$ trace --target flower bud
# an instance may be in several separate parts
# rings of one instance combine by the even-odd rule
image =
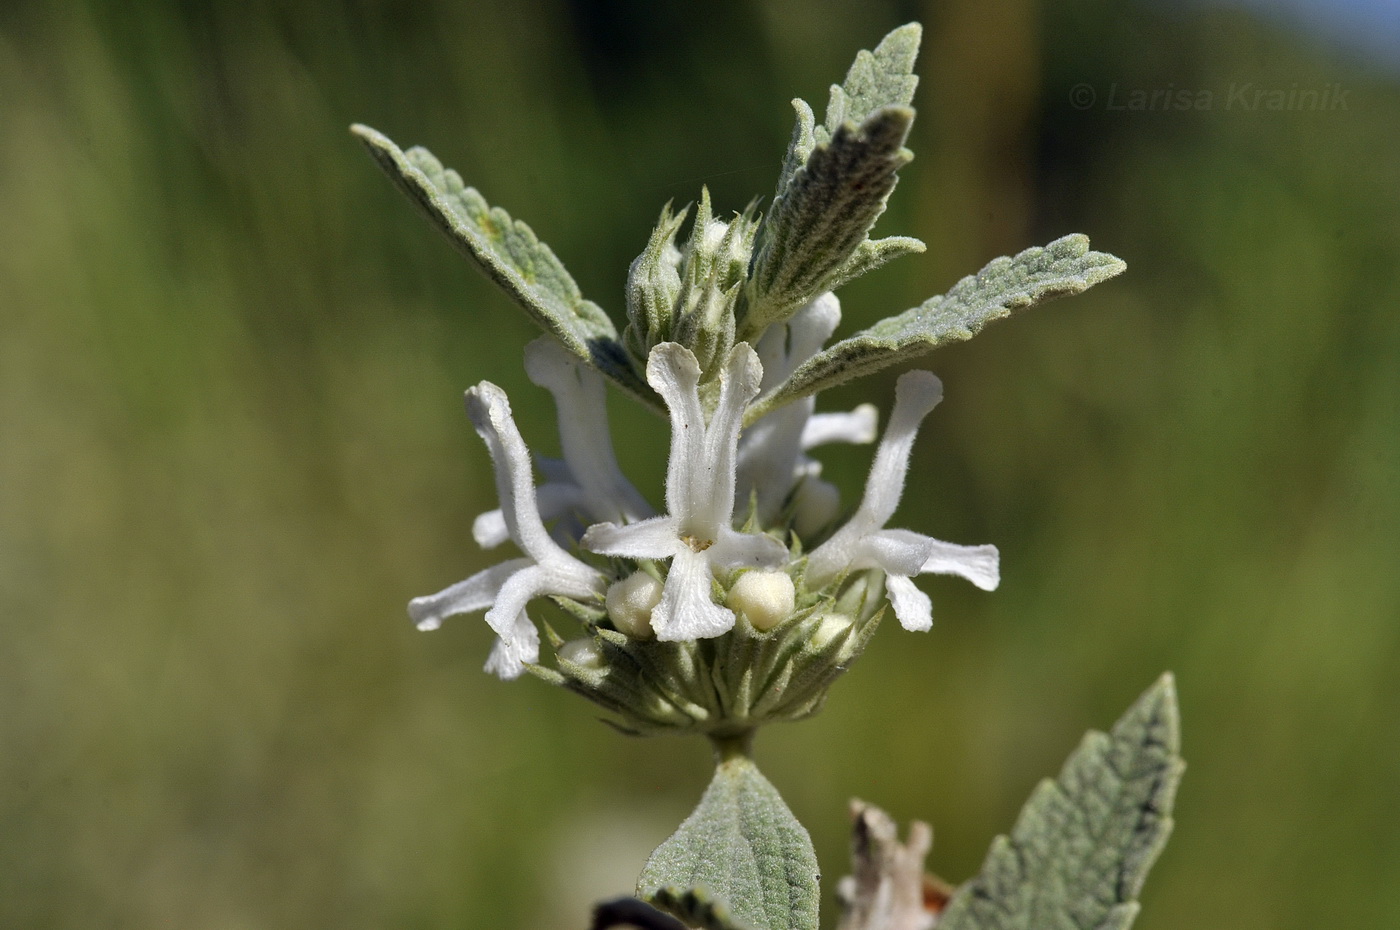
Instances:
[[[605,599],[606,610],[616,629],[634,639],[650,639],[655,635],[650,621],[652,612],[661,599],[663,591],[663,583],[644,571],[638,571],[608,588]]]
[[[602,669],[606,662],[603,652],[591,639],[580,638],[565,642],[556,651],[556,655],[560,660],[589,669]]]
[[[792,579],[783,571],[754,570],[742,574],[730,590],[726,602],[730,608],[745,615],[751,625],[759,631],[769,631],[792,615],[795,608],[795,589]]]

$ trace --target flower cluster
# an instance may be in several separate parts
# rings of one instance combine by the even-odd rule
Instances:
[[[579,287],[547,245],[422,148],[403,150],[374,129],[353,127],[376,160],[416,205],[547,334],[526,348],[525,371],[555,398],[563,460],[532,460],[502,389],[485,381],[467,392],[467,413],[489,448],[500,506],[475,520],[474,537],[485,549],[512,542],[522,553],[408,606],[420,629],[435,629],[451,615],[481,611],[498,637],[486,669],[508,680],[526,672],[575,690],[616,713],[619,725],[634,732],[697,730],[719,738],[745,734],[761,722],[809,715],[866,643],[888,606],[907,630],[930,629],[932,604],[912,579],[923,574],[953,574],[989,591],[999,584],[998,552],[993,546],[961,546],[888,525],[900,501],[917,430],[942,397],[941,383],[926,370],[904,373],[860,503],[848,512],[811,451],[827,443],[873,443],[878,435],[876,408],[867,403],[845,412],[817,412],[817,393],[973,336],[988,323],[1047,299],[1080,292],[1123,271],[1123,263],[1076,234],[992,262],[945,293],[828,346],[842,316],[835,292],[844,283],[925,246],[910,237],[870,238],[909,154],[919,26],[893,30],[872,52],[860,52],[842,84],[833,86],[822,124],[804,101],[794,101],[797,123],[766,216],[754,205],[727,221],[715,217],[707,191],[701,194],[686,242],[676,241],[690,211],[666,209],[628,274],[623,332]],[[622,474],[610,442],[605,401],[607,381],[669,419],[671,442],[662,513]],[[567,640],[529,611],[531,602],[547,598],[577,621],[584,634]],[[541,661],[542,632],[548,635],[554,662]]]
[[[511,540],[523,553],[435,594],[413,600],[408,610],[420,629],[436,629],[446,617],[483,610],[498,639],[485,668],[508,680],[528,669],[598,699],[640,728],[717,728],[748,719],[763,693],[751,693],[744,707],[733,707],[733,694],[688,695],[675,681],[699,677],[694,669],[677,671],[676,662],[704,662],[696,644],[738,634],[794,661],[824,664],[833,678],[865,643],[858,630],[878,617],[882,586],[899,622],[910,631],[930,629],[931,603],[910,578],[923,573],[955,574],[989,591],[998,584],[998,556],[994,546],[961,547],[906,530],[885,528],[899,502],[915,437],[923,419],[941,399],[941,383],[927,371],[904,373],[859,506],[843,521],[838,490],[820,478],[820,464],[806,454],[825,442],[870,443],[876,436],[876,409],[868,404],[846,413],[816,413],[812,395],[779,407],[744,425],[757,404],[821,349],[840,321],[839,301],[826,292],[756,341],[734,343],[707,384],[694,351],[676,342],[657,342],[646,355],[645,378],[669,414],[671,437],[663,513],[657,514],[620,470],[610,440],[602,376],[545,335],[526,348],[526,370],[532,382],[551,391],[556,406],[563,460],[538,460],[544,481],[536,486],[532,460],[502,389],[486,381],[466,392],[468,414],[492,456],[500,507],[477,518],[473,534],[484,548]],[[556,639],[557,671],[541,666],[539,629],[526,611],[530,600],[549,597],[581,619],[588,635],[568,643]],[[796,704],[768,717],[810,712],[825,691],[824,683],[810,694],[792,694]],[[634,691],[648,692],[653,712],[639,714]],[[620,687],[614,680],[634,665],[638,680]]]

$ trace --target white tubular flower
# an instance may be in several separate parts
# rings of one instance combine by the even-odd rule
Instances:
[[[658,639],[669,642],[721,636],[735,625],[735,613],[713,601],[711,587],[715,572],[742,566],[767,566],[781,563],[787,557],[786,547],[768,536],[736,532],[730,523],[735,499],[735,473],[738,436],[747,404],[758,394],[762,370],[754,350],[744,342],[733,347],[720,378],[720,394],[708,425],[705,420],[698,389],[701,371],[693,352],[677,343],[661,343],[650,350],[646,379],[664,400],[670,413],[672,435],[666,483],[667,514],[631,524],[602,523],[589,528],[582,540],[583,547],[608,556],[671,560],[661,599],[651,614],[651,625]]]
[[[536,489],[539,513],[544,521],[578,513],[583,521],[572,521],[564,529],[565,540],[576,539],[583,526],[596,522],[632,522],[654,515],[654,510],[620,471],[612,447],[606,407],[606,388],[601,374],[581,363],[553,338],[547,335],[531,342],[525,349],[525,368],[531,382],[550,391],[555,401],[563,461],[541,459],[540,464],[547,480]],[[498,509],[481,514],[474,523],[473,534],[479,546],[489,549],[509,539],[504,513]]]
[[[437,629],[445,617],[488,608],[485,619],[499,637],[485,668],[506,680],[520,676],[524,664],[539,661],[539,633],[524,611],[529,600],[550,594],[583,599],[600,597],[606,587],[603,575],[565,551],[551,539],[543,524],[537,504],[529,452],[514,422],[505,392],[486,381],[466,392],[467,413],[487,446],[493,463],[502,516],[509,537],[524,552],[524,556],[486,569],[434,595],[414,599],[409,605],[409,614],[421,630]]]
[[[738,489],[740,507],[746,507],[751,494],[756,498],[759,521],[766,526],[774,521],[797,480],[804,477],[815,483],[821,464],[802,454],[816,446],[835,442],[868,443],[874,440],[877,415],[873,405],[866,404],[849,413],[814,414],[815,398],[807,397],[788,404],[755,422],[745,433],[739,445]],[[801,364],[816,354],[838,325],[841,317],[839,299],[828,291],[799,310],[787,323],[771,326],[758,342],[757,350],[763,365],[761,392],[769,392],[781,386]]]
[[[931,601],[912,583],[911,576],[926,573],[955,574],[965,578],[984,590],[994,590],[999,582],[999,554],[992,545],[970,547],[944,542],[910,531],[884,528],[900,501],[911,451],[921,421],[942,399],[942,383],[928,371],[910,371],[899,378],[896,388],[896,401],[871,470],[862,502],[853,516],[831,538],[810,553],[806,576],[810,588],[823,587],[844,571],[877,568],[885,572],[888,595],[897,617],[904,628],[921,632],[932,627]]]

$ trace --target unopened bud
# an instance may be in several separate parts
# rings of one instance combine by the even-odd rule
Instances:
[[[780,571],[753,570],[741,575],[730,590],[726,602],[730,608],[745,615],[751,625],[760,632],[770,630],[792,615],[795,608],[795,588],[790,576]]]
[[[569,663],[591,669],[601,669],[605,663],[605,658],[600,648],[591,639],[581,638],[565,642],[556,651],[558,658]]]
[[[637,571],[628,577],[610,586],[606,592],[605,603],[607,612],[617,630],[635,639],[651,639],[654,635],[651,620],[652,611],[661,600],[663,589],[662,582],[643,571]]]

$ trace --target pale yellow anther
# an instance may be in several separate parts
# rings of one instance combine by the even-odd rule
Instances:
[[[613,584],[608,588],[605,599],[606,610],[616,629],[635,639],[651,639],[654,635],[651,620],[652,612],[662,598],[663,583],[645,572],[637,571],[626,578]]]
[[[782,571],[754,570],[741,575],[730,590],[726,602],[731,609],[744,615],[755,629],[762,631],[770,630],[792,615],[795,607],[795,588],[791,578]]]

